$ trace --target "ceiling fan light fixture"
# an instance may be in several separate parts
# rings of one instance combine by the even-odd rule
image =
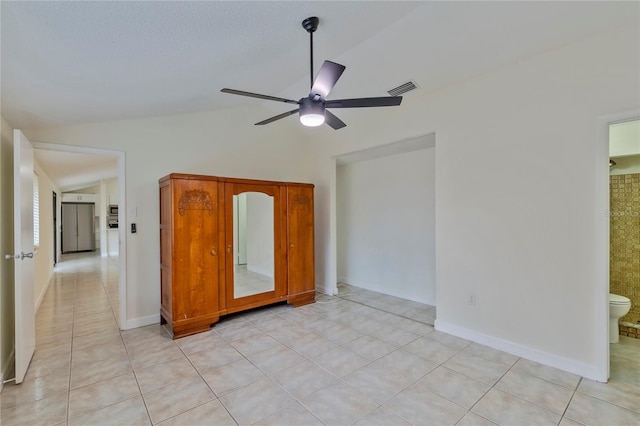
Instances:
[[[315,127],[319,126],[323,124],[325,120],[324,114],[312,113],[305,113],[307,114],[300,113],[300,121],[304,126],[311,127]]]
[[[325,110],[323,102],[318,102],[313,100],[309,98],[303,98],[300,105],[299,114],[300,122],[305,126],[312,127],[316,127],[322,125],[325,121]]]

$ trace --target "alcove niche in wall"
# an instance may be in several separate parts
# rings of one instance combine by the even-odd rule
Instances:
[[[435,133],[407,140],[336,157],[336,198],[337,272],[338,282],[369,290],[435,306]]]

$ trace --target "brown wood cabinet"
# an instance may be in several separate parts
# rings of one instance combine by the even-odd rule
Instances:
[[[313,185],[309,184],[253,180],[198,175],[172,174],[159,179],[160,212],[161,323],[166,325],[176,338],[207,330],[223,315],[282,301],[298,306],[315,302],[314,267],[314,224]]]

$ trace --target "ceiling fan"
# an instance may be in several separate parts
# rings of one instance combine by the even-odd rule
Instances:
[[[327,109],[332,108],[353,108],[395,106],[400,105],[403,97],[399,96],[327,100],[326,98],[344,71],[346,67],[334,62],[325,60],[314,80],[313,75],[313,33],[317,29],[319,21],[318,17],[310,17],[302,21],[302,27],[310,34],[310,73],[311,87],[309,95],[297,101],[278,97],[225,88],[220,92],[299,105],[296,109],[286,112],[256,123],[254,125],[264,125],[289,116],[298,113],[302,124],[306,126],[319,126],[326,122],[331,127],[336,130],[345,127],[345,123]]]

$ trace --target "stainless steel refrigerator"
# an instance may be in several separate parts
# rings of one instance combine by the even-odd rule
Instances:
[[[94,226],[95,204],[91,203],[62,203],[61,208],[62,217],[61,230],[61,237],[62,253],[78,252],[85,251],[95,251],[95,228]]]

